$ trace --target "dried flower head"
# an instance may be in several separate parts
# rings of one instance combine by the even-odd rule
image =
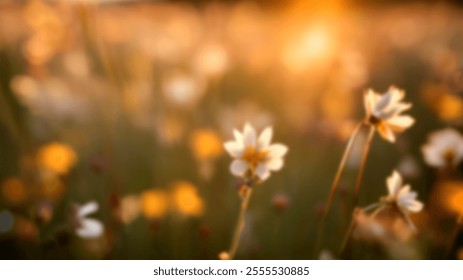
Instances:
[[[235,140],[226,142],[224,146],[227,151],[234,159],[230,166],[230,170],[233,175],[250,180],[256,179],[263,181],[269,178],[271,171],[278,171],[284,166],[283,158],[289,149],[284,144],[271,144],[273,129],[270,127],[265,128],[260,135],[257,135],[256,131],[250,124],[246,123],[242,133],[236,130],[234,132]]]
[[[448,128],[434,132],[429,135],[428,142],[421,148],[424,158],[425,162],[429,165],[433,167],[441,168],[446,167],[454,167],[458,165],[463,158],[463,136],[457,131],[451,128]]]
[[[404,91],[392,86],[391,86],[387,92],[382,95],[377,93],[370,89],[364,94],[364,102],[366,113],[366,122],[376,128],[381,137],[390,142],[395,142],[395,133],[402,132],[413,125],[415,121],[412,117],[400,114],[404,111],[410,109],[412,105],[408,103],[401,102],[405,95]]]

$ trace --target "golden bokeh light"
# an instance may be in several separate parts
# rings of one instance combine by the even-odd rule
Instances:
[[[141,208],[142,212],[146,218],[151,219],[159,219],[165,216],[168,209],[168,196],[164,191],[160,190],[150,190],[142,193],[140,198],[141,202]]]
[[[181,213],[185,215],[190,216],[198,217],[203,215],[204,211],[204,203],[202,198],[200,197],[196,188],[193,184],[185,181],[180,181],[173,184],[171,193],[172,201],[174,209]]]
[[[17,205],[23,203],[27,200],[28,196],[28,193],[26,187],[20,179],[12,177],[14,178],[10,178],[3,182],[2,187],[2,193],[4,200],[13,205]]]
[[[190,141],[190,145],[194,155],[199,160],[206,160],[213,159],[219,156],[223,151],[222,145],[222,141],[218,134],[212,130],[208,129],[199,129],[194,131],[191,137]]]
[[[77,160],[77,156],[73,149],[68,145],[55,142],[41,147],[37,154],[38,165],[46,169],[62,175],[68,173],[71,168],[73,167]]]

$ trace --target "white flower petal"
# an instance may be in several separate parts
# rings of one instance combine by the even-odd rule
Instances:
[[[427,164],[434,167],[442,167],[446,165],[445,159],[442,155],[443,151],[442,151],[438,148],[429,144],[424,146],[423,146],[421,150],[423,154],[424,159]]]
[[[377,116],[378,116],[389,106],[393,96],[391,92],[387,92],[386,94],[382,95],[380,99],[374,104],[373,113]]]
[[[257,147],[259,150],[265,148],[269,146],[273,135],[273,131],[272,127],[269,126],[262,131],[258,139],[257,146]]]
[[[94,201],[91,201],[79,207],[77,211],[77,217],[81,218],[91,214],[97,211],[99,207],[98,203]]]
[[[256,168],[255,172],[258,177],[263,181],[269,178],[270,174],[270,171],[265,164],[259,164]]]
[[[268,149],[268,158],[271,159],[280,158],[284,156],[285,156],[288,151],[288,147],[282,144],[272,144]]]
[[[369,116],[373,113],[372,112],[375,102],[375,94],[373,90],[371,89],[369,89],[365,92],[364,97],[364,105],[367,116]]]
[[[241,177],[242,176],[243,176],[248,169],[248,165],[246,161],[239,159],[237,159],[233,161],[230,166],[230,170],[233,175]]]
[[[248,123],[246,123],[244,127],[243,136],[243,143],[245,147],[252,146],[256,146],[256,139],[257,137],[255,129]]]
[[[277,171],[281,169],[283,167],[284,163],[282,158],[274,158],[276,159],[272,159],[266,162],[265,164],[268,169],[272,171]]]
[[[408,128],[412,126],[415,122],[414,118],[413,118],[409,116],[397,116],[387,120],[387,122],[390,126],[391,125],[397,129],[395,130],[399,130],[401,131]]]
[[[406,185],[402,187],[401,187],[397,194],[397,195],[400,199],[401,197],[407,199],[408,199],[411,195],[412,197],[414,192],[409,191],[411,190],[411,189],[410,185]],[[416,192],[414,196],[413,198],[417,197],[416,196]],[[399,187],[401,186],[402,182],[401,182]]]
[[[243,134],[237,130],[235,129],[234,128],[233,132],[236,142],[242,145],[244,145],[243,140]]]
[[[242,154],[244,150],[244,148],[242,144],[238,142],[233,141],[229,141],[224,144],[225,151],[226,150],[232,157],[236,158],[241,157]]]
[[[388,90],[388,92],[391,92],[392,96],[391,104],[392,103],[397,103],[401,101],[404,97],[405,96],[405,92],[402,90],[401,90],[394,86],[390,86]]]
[[[396,196],[398,193],[402,185],[402,179],[399,173],[395,170],[394,170],[392,174],[392,175],[387,178],[387,186],[389,193],[390,196]]]
[[[395,141],[395,136],[391,128],[385,122],[381,122],[377,127],[377,129],[382,138],[392,143],[396,142]]]
[[[87,219],[83,219],[80,221],[81,225],[81,227],[76,230],[76,233],[79,237],[84,238],[95,238],[99,237],[103,234],[104,228],[103,224],[97,220],[88,218]]]
[[[409,211],[415,213],[419,212],[423,209],[424,205],[420,201],[414,200],[409,200],[411,201],[407,201],[406,208]]]
[[[424,158],[427,164],[434,167],[445,167],[448,163],[448,158],[445,157],[449,152],[453,153],[452,164],[455,166],[459,164],[463,158],[463,136],[459,132],[455,130],[450,128],[445,129],[434,132],[429,135],[427,144],[421,147]]]

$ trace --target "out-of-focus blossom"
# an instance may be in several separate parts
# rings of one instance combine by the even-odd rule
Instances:
[[[171,197],[174,209],[183,214],[189,216],[200,217],[204,212],[204,203],[195,186],[188,182],[184,181],[180,181],[173,184],[172,187]]]
[[[181,140],[185,133],[185,123],[178,118],[174,117],[160,117],[156,122],[155,128],[157,136],[162,143],[168,145],[172,145],[176,144]]]
[[[404,91],[392,86],[391,86],[387,92],[382,95],[375,92],[371,89],[367,90],[364,96],[364,102],[366,113],[366,122],[371,125],[373,125],[384,139],[390,142],[395,142],[395,133],[402,132],[413,125],[415,121],[412,117],[405,115],[400,115],[406,110],[410,109],[412,105],[408,103],[401,102],[405,95]]]
[[[198,102],[205,92],[203,82],[197,77],[183,73],[179,72],[172,72],[164,78],[162,87],[163,93],[165,97],[171,104],[182,107],[192,107]]]
[[[0,211],[0,234],[9,232],[12,228],[14,223],[14,218],[10,211],[5,210],[1,210],[3,211]]]
[[[66,174],[73,167],[77,160],[77,156],[73,149],[69,145],[63,144],[56,142],[54,142],[43,146],[40,148],[37,154],[37,159],[39,166],[54,172],[58,174]]]
[[[130,223],[138,217],[140,213],[140,197],[136,195],[129,195],[122,198],[120,204],[120,219],[121,219],[123,223],[128,224]]]
[[[389,194],[381,199],[384,203],[397,207],[400,212],[413,229],[415,228],[409,217],[409,212],[415,213],[420,212],[423,208],[423,203],[422,203],[416,199],[417,193],[411,190],[410,184],[403,186],[402,177],[398,172],[394,170],[391,176],[387,178],[387,186]]]
[[[457,124],[461,124],[463,120],[463,99],[450,89],[447,85],[439,83],[425,83],[422,90],[422,96],[424,101],[430,109],[434,111],[437,116],[444,121],[448,123]]]
[[[319,260],[335,260],[335,258],[331,251],[327,250],[328,249],[324,249],[322,250],[321,251],[319,256]]]
[[[39,116],[51,122],[65,121],[70,120],[81,121],[86,119],[88,111],[89,100],[84,98],[84,95],[79,95],[74,93],[67,82],[57,77],[49,77],[45,79],[35,79],[29,76],[19,75],[13,78],[10,83],[10,87],[17,96],[20,102],[29,108],[34,115]]]
[[[408,155],[403,158],[400,161],[398,165],[397,169],[401,175],[402,174],[405,178],[418,178],[421,173],[420,167],[415,158],[410,155]]]
[[[230,260],[230,256],[228,252],[222,251],[224,252],[220,252],[218,256],[219,259],[222,260]]]
[[[444,195],[448,198],[446,202],[448,203],[448,207],[453,211],[459,214],[459,215],[463,215],[463,186],[461,183],[451,184],[451,189],[449,189],[447,194]]]
[[[227,51],[221,44],[215,43],[208,43],[203,45],[196,55],[193,62],[193,66],[197,73],[205,77],[210,78],[216,78],[222,76],[229,66],[229,59]]]
[[[192,149],[193,153],[198,160],[206,160],[213,159],[217,157],[221,154],[223,150],[222,146],[222,142],[218,134],[212,130],[208,129],[199,129],[194,131],[191,137],[190,141],[190,145]]]
[[[193,154],[197,160],[199,165],[199,173],[205,180],[210,179],[214,172],[215,171],[214,160],[223,152],[222,141],[217,133],[210,129],[198,129],[191,134],[190,141],[190,146],[192,150]]]
[[[149,219],[159,219],[163,217],[166,213],[168,209],[168,196],[164,191],[160,190],[150,190],[142,193],[140,198],[141,202],[141,209],[145,217]]]
[[[103,224],[99,221],[93,218],[89,218],[88,216],[98,211],[99,206],[97,202],[91,201],[83,205],[76,205],[73,213],[72,220],[73,224],[74,222],[75,230],[76,234],[80,237],[86,239],[91,239],[100,237],[104,233],[104,228]]]
[[[278,193],[273,196],[271,202],[274,209],[278,211],[283,211],[287,209],[290,203],[290,199],[287,194],[282,193]]]
[[[460,124],[463,117],[463,101],[462,99],[458,97],[453,95],[448,94],[442,96],[439,101],[440,101],[438,107],[438,114],[443,120],[447,121],[451,121],[460,122]]]
[[[355,212],[353,218],[356,226],[353,233],[354,237],[370,242],[382,242],[385,238],[387,234],[385,227],[373,217],[369,216],[365,212],[360,210]]]
[[[230,166],[230,170],[233,175],[249,179],[255,179],[256,175],[261,182],[269,178],[271,172],[280,170],[283,166],[283,158],[289,149],[283,144],[271,144],[273,133],[272,127],[268,127],[262,131],[261,135],[258,135],[253,127],[248,123],[246,123],[242,133],[237,130],[234,131],[235,140],[226,142],[224,146],[227,151],[234,159]]]
[[[358,210],[354,215],[355,228],[353,234],[354,237],[360,240],[373,244],[378,245],[382,248],[395,259],[414,259],[419,258],[419,254],[414,246],[408,242],[413,235],[413,232],[403,219],[397,218],[396,215],[390,215],[394,212],[388,212],[374,216],[370,214],[366,214],[363,210]]]
[[[6,202],[13,205],[18,205],[26,201],[28,197],[28,193],[26,187],[20,179],[16,178],[10,178],[3,182],[2,187],[2,195]]]
[[[437,209],[445,210],[447,213],[459,215],[463,215],[463,182],[459,180],[440,180],[433,190],[430,196],[430,204],[434,206],[436,210]]]
[[[36,216],[38,219],[40,223],[42,223],[46,224],[50,222],[53,216],[54,212],[53,206],[51,202],[49,201],[40,201],[36,207]]]
[[[25,20],[32,29],[32,34],[23,47],[24,54],[28,62],[35,65],[43,65],[50,61],[51,59],[62,46],[65,42],[66,29],[65,22],[62,15],[59,14],[58,11],[48,4],[44,3],[44,1],[29,1],[24,12]]]
[[[423,154],[424,159],[427,164],[433,167],[441,168],[448,167],[454,167],[458,165],[463,158],[463,136],[459,132],[454,129],[450,128],[445,129],[434,132],[429,135],[427,144],[423,145],[421,149]]]

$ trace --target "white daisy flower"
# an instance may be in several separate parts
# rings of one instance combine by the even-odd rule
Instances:
[[[441,168],[450,166],[454,167],[458,165],[463,158],[463,136],[459,132],[454,129],[450,128],[445,129],[441,130],[431,133],[426,144],[422,146],[421,150],[423,154],[425,162],[430,166]]]
[[[416,229],[415,228],[408,215],[411,212],[415,213],[420,212],[423,208],[423,203],[422,203],[416,199],[417,193],[411,190],[410,184],[403,186],[403,181],[401,176],[398,172],[394,170],[391,176],[387,178],[387,186],[389,194],[386,197],[382,198],[382,202],[397,207],[397,208],[405,219],[408,222],[412,229]]]
[[[227,151],[234,159],[230,166],[230,170],[233,175],[250,179],[254,179],[256,176],[261,182],[269,178],[271,171],[278,171],[284,166],[283,158],[289,149],[284,144],[271,144],[273,133],[272,127],[267,127],[258,136],[255,130],[250,124],[246,123],[242,133],[236,130],[234,132],[235,140],[226,142],[224,146]]]
[[[103,234],[104,228],[103,224],[99,221],[95,219],[86,217],[94,213],[98,210],[99,206],[97,202],[91,201],[81,206],[77,205],[74,210],[73,217],[73,221],[76,229],[76,233],[79,237],[84,238],[98,238]]]
[[[401,102],[405,95],[404,91],[391,86],[387,92],[382,95],[377,93],[370,89],[364,94],[364,103],[367,116],[366,117],[366,122],[371,125],[373,125],[384,139],[390,142],[395,142],[395,133],[402,132],[413,125],[415,121],[413,117],[401,115],[401,113],[411,108],[412,104]]]

